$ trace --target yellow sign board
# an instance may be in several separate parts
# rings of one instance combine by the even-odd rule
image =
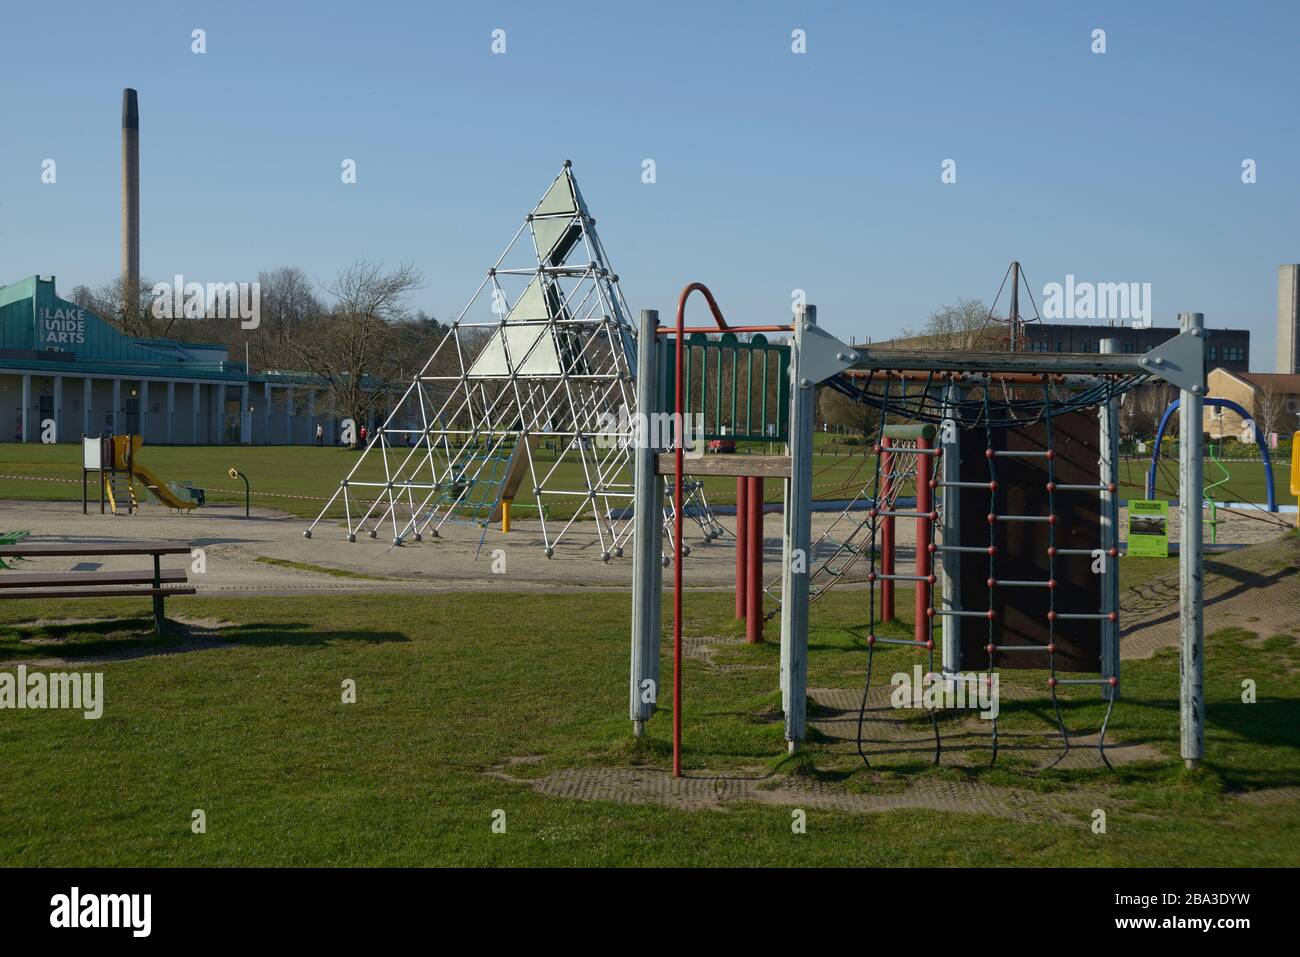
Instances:
[[[1291,457],[1290,487],[1292,495],[1300,496],[1300,453],[1300,432],[1296,432],[1293,437]]]

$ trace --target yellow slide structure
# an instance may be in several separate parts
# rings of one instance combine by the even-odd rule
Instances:
[[[135,459],[143,442],[142,437],[138,435],[113,436],[112,441],[113,468],[119,471],[128,469],[128,462],[133,479],[138,479],[165,506],[180,510],[192,510],[198,505],[194,500],[180,498],[146,466],[142,465]],[[116,514],[116,503],[111,484],[106,484],[109,499],[113,504],[113,510]],[[134,492],[131,488],[132,506],[134,507]]]
[[[183,510],[193,510],[197,504],[191,500],[182,500],[148,468],[137,463],[133,467],[134,476],[140,479],[148,490],[161,502],[168,507]]]

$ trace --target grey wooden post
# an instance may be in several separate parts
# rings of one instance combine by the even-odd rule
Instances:
[[[806,711],[809,579],[811,540],[812,466],[815,396],[816,383],[801,374],[803,335],[816,324],[816,306],[805,305],[796,316],[789,371],[791,376],[789,430],[791,469],[786,498],[787,516],[787,541],[782,579],[781,623],[782,693],[785,710],[785,734],[791,754],[806,735]]]
[[[1203,485],[1203,396],[1206,388],[1203,383],[1181,390],[1179,448],[1180,470],[1179,504],[1180,508],[1180,596],[1180,752],[1188,769],[1196,768],[1204,754],[1203,641],[1202,580],[1203,576],[1202,513]],[[1204,318],[1202,313],[1184,313],[1179,316],[1180,330],[1203,338]]]
[[[1119,430],[1118,417],[1120,400],[1116,398],[1099,406],[1099,482],[1103,487],[1100,494],[1100,543],[1103,549],[1101,581],[1101,613],[1108,614],[1119,611],[1119,558],[1110,556],[1111,550],[1118,548],[1118,481]],[[1120,678],[1119,622],[1104,619],[1101,623],[1101,674],[1104,679]],[[1107,338],[1100,341],[1100,353],[1112,354],[1119,352],[1119,341],[1115,338]],[[1118,699],[1120,692],[1119,686],[1102,685],[1102,695],[1105,700]],[[1116,492],[1110,492],[1104,487],[1115,482]]]
[[[656,470],[654,414],[659,411],[656,404],[657,362],[659,352],[657,340],[658,311],[641,310],[639,326],[636,377],[636,407],[631,434],[634,469],[634,525],[632,621],[630,680],[630,715],[636,737],[642,737],[645,723],[655,712],[658,692],[662,579],[664,479]]]

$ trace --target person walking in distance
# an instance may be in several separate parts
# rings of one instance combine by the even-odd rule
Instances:
[[[318,423],[316,427],[315,437],[317,446],[323,446],[323,425]]]

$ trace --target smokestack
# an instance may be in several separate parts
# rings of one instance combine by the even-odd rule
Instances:
[[[126,315],[133,316],[138,307],[140,274],[139,250],[139,120],[136,90],[128,88],[123,90],[122,113],[122,235],[121,266],[123,282],[124,308]]]

